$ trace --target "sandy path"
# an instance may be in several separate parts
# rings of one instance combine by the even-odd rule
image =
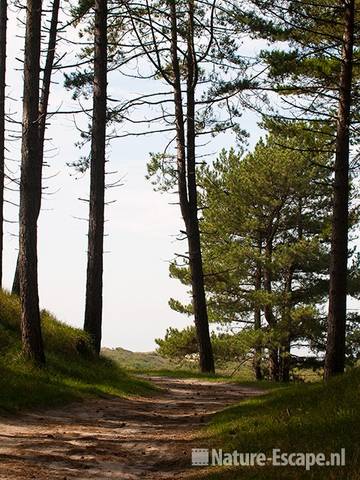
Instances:
[[[262,393],[257,390],[233,384],[194,380],[151,377],[151,381],[168,390],[152,397],[123,399],[115,397],[88,400],[60,408],[33,412],[14,417],[0,418],[0,480],[27,480],[114,479],[128,480],[139,479],[185,479],[194,468],[191,464],[191,447],[201,447],[194,438],[197,429],[209,420],[211,414],[246,397]]]

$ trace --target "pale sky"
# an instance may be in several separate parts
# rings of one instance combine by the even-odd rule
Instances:
[[[186,290],[177,280],[170,279],[168,273],[168,263],[174,256],[174,252],[182,252],[184,242],[176,241],[175,236],[183,226],[178,205],[168,205],[177,198],[173,195],[164,195],[154,191],[150,182],[145,179],[146,167],[150,152],[161,151],[170,138],[162,135],[134,137],[112,141],[108,153],[108,171],[119,171],[112,179],[124,177],[123,187],[108,190],[107,201],[118,200],[108,206],[106,212],[104,270],[103,346],[115,347],[119,346],[138,351],[147,351],[155,348],[154,338],[163,336],[168,326],[181,328],[189,324],[192,320],[171,310],[167,301],[172,297],[188,301]],[[59,319],[73,326],[82,327],[84,311],[87,237],[87,223],[73,217],[87,217],[88,205],[77,198],[88,198],[88,174],[78,179],[79,175],[66,164],[78,159],[82,152],[73,145],[80,138],[71,116],[52,117],[47,136],[52,139],[47,145],[47,149],[55,149],[48,154],[49,168],[45,168],[44,176],[49,178],[43,182],[53,194],[44,199],[38,227],[39,285],[41,307],[50,310]],[[22,56],[23,40],[23,31],[16,21],[14,12],[9,14],[7,93],[12,100],[8,100],[7,111],[13,113],[16,120],[21,120],[22,64],[15,59]],[[18,247],[17,223],[7,223],[5,227],[4,250],[4,287],[11,289]],[[109,90],[112,97],[123,98],[130,94],[138,94],[155,87],[153,83],[122,78],[118,73],[110,77]],[[63,89],[63,76],[57,73],[50,98],[50,110],[78,108],[71,100],[71,93]],[[20,141],[8,141],[9,175],[19,177]],[[223,147],[227,148],[235,144],[231,134],[217,137],[207,148],[206,153],[215,153]],[[255,142],[259,131],[254,117],[247,115],[244,120],[245,127],[257,133],[250,142]],[[6,204],[5,217],[11,221],[17,221],[18,211],[12,204]],[[75,51],[71,45],[62,44],[61,49],[70,51],[69,64]],[[17,195],[7,191],[6,198],[18,203]],[[85,122],[77,116],[77,123]]]

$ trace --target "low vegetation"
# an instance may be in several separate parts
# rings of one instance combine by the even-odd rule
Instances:
[[[340,452],[341,448],[346,448],[346,467],[313,467],[308,472],[302,467],[274,467],[269,464],[264,467],[212,467],[200,473],[196,478],[210,480],[222,479],[227,480],[247,479],[266,480],[270,478],[287,479],[360,479],[358,471],[358,459],[360,452],[358,441],[360,426],[359,396],[360,392],[360,368],[355,368],[342,377],[335,378],[326,384],[320,383],[291,384],[280,388],[275,386],[264,395],[242,402],[236,406],[228,408],[215,416],[199,441],[199,445],[211,448],[221,448],[225,452],[265,452],[267,457],[271,456],[272,449],[277,448],[284,452],[304,452],[325,453],[327,457],[331,452]]]
[[[174,356],[168,355],[160,348],[156,351],[150,352],[133,352],[119,347],[114,349],[106,348],[102,348],[102,355],[112,360],[122,368],[131,373],[137,373],[184,378],[204,377],[215,378],[219,378],[228,377],[240,379],[243,381],[251,381],[255,379],[252,368],[251,361],[243,362],[230,361],[228,357],[226,362],[222,359],[215,358],[217,375],[202,374],[198,370],[198,359],[196,354],[192,350],[189,355],[182,359],[177,357],[176,352]],[[169,347],[171,342],[166,342]]]
[[[142,371],[164,369],[174,369],[175,364],[166,358],[163,357],[156,352],[133,352],[129,350],[119,347],[114,349],[106,348],[102,348],[102,353],[105,357],[109,358],[118,364],[123,368],[129,370]]]
[[[42,311],[41,317],[47,363],[46,367],[39,369],[23,358],[21,354],[20,319],[20,306],[18,298],[10,295],[5,292],[0,292],[0,411],[13,411],[23,408],[60,404],[68,401],[80,399],[87,395],[95,394],[99,395],[110,394],[123,396],[128,395],[150,393],[153,389],[150,384],[130,376],[110,359],[103,357],[98,358],[92,354],[87,336],[83,331],[68,326],[58,321],[48,311]]]

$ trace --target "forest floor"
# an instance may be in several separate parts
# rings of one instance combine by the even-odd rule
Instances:
[[[191,478],[200,468],[191,466],[191,448],[202,448],[198,433],[202,426],[210,421],[214,413],[243,399],[260,395],[263,391],[254,387],[234,383],[194,379],[159,377],[150,376],[150,380],[163,390],[150,396],[121,398],[107,395],[103,398],[89,399],[62,407],[34,410],[14,416],[0,417],[0,480],[25,480],[116,479],[126,480],[141,479],[180,479]]]

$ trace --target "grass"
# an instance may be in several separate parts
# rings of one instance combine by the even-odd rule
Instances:
[[[161,357],[157,352],[133,352],[119,347],[114,349],[106,348],[102,349],[102,354],[120,365],[127,370],[142,371],[164,369],[171,369],[175,367],[168,359]]]
[[[263,452],[270,457],[272,449],[278,448],[283,452],[309,452],[330,454],[346,448],[346,467],[313,467],[309,472],[300,467],[274,467],[269,464],[264,467],[211,467],[207,469],[195,469],[189,478],[207,480],[263,480],[282,479],[291,480],[310,479],[323,480],[360,479],[359,466],[360,452],[359,443],[360,421],[360,368],[355,368],[343,376],[334,379],[327,384],[321,382],[292,384],[287,386],[273,384],[269,382],[253,382],[244,371],[235,377],[220,375],[204,375],[192,370],[144,369],[143,373],[150,376],[160,375],[181,378],[203,378],[214,381],[226,380],[265,389],[264,395],[247,400],[225,410],[214,416],[209,426],[198,432],[198,447],[221,448],[225,452]],[[20,308],[18,298],[0,291],[0,413],[13,412],[21,409],[56,405],[94,395],[117,395],[122,396],[151,394],[155,389],[147,382],[133,377],[112,360],[105,357],[96,358],[91,354],[87,337],[81,330],[70,327],[58,321],[48,312],[42,311],[42,324],[47,362],[46,368],[38,369],[22,358],[19,326]]]
[[[192,369],[180,369],[168,369],[150,370],[146,369],[137,371],[136,373],[147,377],[151,380],[151,376],[162,376],[171,378],[186,379],[202,379],[214,382],[223,382],[236,383],[242,386],[253,387],[266,391],[267,390],[283,389],[287,388],[287,385],[282,383],[276,384],[273,382],[266,380],[258,381],[254,380],[254,375],[250,373],[246,369],[233,376],[221,371],[215,374],[202,373]]]
[[[20,409],[45,406],[50,406],[81,399],[90,395],[106,395],[110,394],[120,396],[149,394],[155,390],[149,383],[133,377],[123,370],[110,359],[104,357],[96,358],[91,353],[87,336],[83,331],[73,328],[58,321],[48,311],[42,311],[42,326],[47,363],[45,367],[39,370],[21,356],[20,328],[19,330],[20,307],[18,298],[0,290],[0,412],[13,412]]]
[[[202,378],[210,380],[218,380],[224,377],[220,375],[216,374],[208,374],[202,373],[196,370],[191,369],[173,368],[174,369],[166,368],[161,369],[147,369],[137,370],[137,372],[145,375],[154,376],[161,376],[173,378]]]
[[[210,380],[223,380],[241,382],[254,382],[254,375],[250,368],[246,365],[236,371],[236,375],[231,374],[227,368],[216,367],[216,374],[200,373],[197,364],[187,365],[170,364],[169,366],[159,368],[150,364],[145,367],[147,368],[134,368],[134,366],[128,364],[126,368],[129,372],[134,372],[146,375],[161,376],[166,376],[174,378],[206,378]],[[231,369],[230,372],[231,372],[235,369]]]
[[[184,378],[196,377],[200,378],[204,376],[198,372],[198,363],[190,360],[175,361],[168,358],[163,357],[155,351],[151,352],[133,352],[119,347],[114,349],[106,348],[102,348],[102,353],[105,357],[109,358],[129,372],[165,376]],[[239,366],[236,362],[216,363],[216,378],[223,377],[240,378],[246,381],[254,380],[253,368],[250,362]],[[234,371],[237,376],[233,377],[231,375]]]
[[[324,452],[327,456],[332,452],[338,452],[342,448],[346,448],[346,467],[314,467],[308,472],[302,467],[276,467],[269,464],[263,467],[213,467],[195,474],[193,478],[211,480],[251,480],[284,479],[288,480],[307,479],[347,479],[351,480],[360,479],[359,465],[360,455],[359,441],[360,423],[360,369],[356,368],[341,377],[335,378],[327,384],[319,383],[295,384],[280,388],[273,388],[264,395],[243,402],[236,406],[228,408],[214,417],[210,425],[203,431],[199,441],[199,446],[206,446],[210,448],[222,448],[224,452],[264,452],[270,457],[273,448],[279,448],[283,452]]]

